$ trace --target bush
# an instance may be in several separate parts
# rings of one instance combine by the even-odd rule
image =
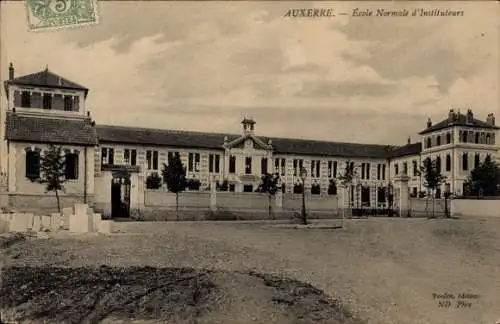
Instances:
[[[229,184],[227,180],[224,180],[222,184],[219,184],[218,180],[216,185],[217,187],[217,191],[228,191],[229,189]]]
[[[162,184],[162,179],[159,175],[159,174],[155,172],[151,174],[146,178],[146,188],[149,189],[157,189],[161,188]]]
[[[188,190],[199,190],[201,186],[201,181],[198,179],[191,179],[187,180],[186,186]]]

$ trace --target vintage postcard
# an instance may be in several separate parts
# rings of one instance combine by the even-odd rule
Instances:
[[[183,324],[500,324],[500,122],[500,4],[495,1],[315,1],[156,1],[24,0],[0,2],[0,96],[0,323],[160,323]]]

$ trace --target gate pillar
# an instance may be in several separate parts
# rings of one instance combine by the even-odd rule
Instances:
[[[410,178],[409,177],[405,175],[400,175],[402,176],[397,176],[394,178],[395,186],[399,192],[398,199],[397,204],[398,202],[398,208],[399,216],[402,217],[408,217],[410,213],[409,212],[409,188],[408,183]]]

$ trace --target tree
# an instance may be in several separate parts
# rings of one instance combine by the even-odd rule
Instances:
[[[192,190],[199,190],[201,186],[201,181],[198,179],[194,179],[194,178],[192,179],[188,179],[186,183],[186,185],[187,189]]]
[[[48,149],[44,151],[44,156],[40,158],[40,177],[36,181],[45,185],[46,192],[54,191],[57,202],[58,212],[61,212],[60,203],[58,192],[61,191],[66,191],[63,184],[67,181],[66,176],[66,159],[62,153],[63,149],[59,146],[49,145]]]
[[[163,180],[166,184],[169,191],[176,194],[176,217],[179,221],[179,211],[178,213],[179,206],[178,202],[179,198],[179,193],[185,190],[187,185],[186,176],[186,170],[181,161],[180,156],[178,152],[173,155],[169,156],[168,161],[168,165],[165,163],[162,172]]]
[[[500,195],[500,168],[499,164],[492,160],[490,155],[488,155],[483,163],[478,166],[472,170],[466,183],[466,188],[467,186],[469,192],[464,194],[468,194],[478,196],[482,195],[485,196],[493,196]]]
[[[328,195],[337,195],[337,187],[335,179],[330,179],[328,189]]]
[[[279,189],[280,189],[278,185],[279,184],[279,180],[280,178],[278,173],[273,174],[265,173],[261,178],[261,182],[257,188],[257,192],[266,193],[268,194],[269,203],[268,206],[268,210],[269,216],[273,219],[275,219],[274,215],[272,212],[272,199]]]
[[[157,172],[155,172],[146,177],[146,188],[149,189],[157,189],[161,188],[162,183],[162,179]]]
[[[435,195],[436,189],[440,187],[445,181],[446,177],[442,175],[437,160],[432,161],[430,158],[424,159],[424,163],[421,167],[421,173],[423,174],[424,182],[424,186],[432,192],[432,205],[433,203],[432,217],[434,217],[435,201]]]
[[[347,162],[346,160],[346,165],[343,174],[339,176],[339,180],[342,186],[349,189],[348,191],[350,195],[350,191],[351,193],[353,183],[357,175],[356,170],[354,163],[348,160]],[[351,200],[349,196],[349,207],[353,207],[351,205]]]

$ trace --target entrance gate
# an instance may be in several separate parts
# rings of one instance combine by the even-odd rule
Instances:
[[[111,186],[111,214],[112,218],[126,218],[130,217],[130,188],[131,186],[130,175],[128,172],[120,171],[115,171],[113,175]]]

